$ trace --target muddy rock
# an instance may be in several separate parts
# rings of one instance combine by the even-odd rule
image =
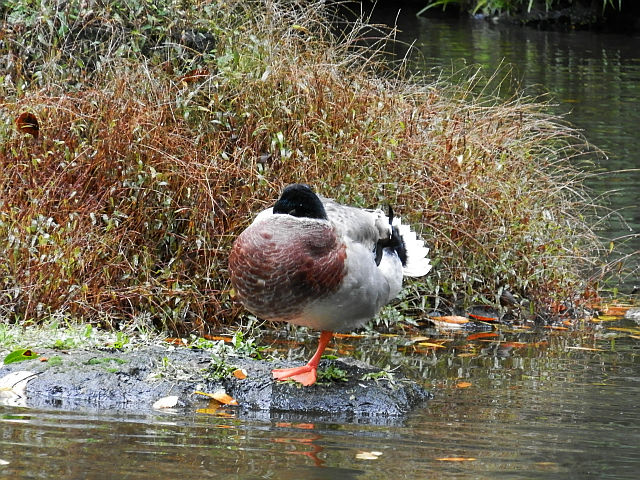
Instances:
[[[383,418],[400,417],[429,398],[429,393],[414,382],[395,374],[392,382],[362,377],[377,370],[350,359],[323,360],[320,365],[320,371],[330,368],[343,370],[344,374],[337,380],[321,381],[310,387],[302,387],[292,382],[275,382],[271,377],[271,368],[293,366],[282,362],[273,362],[237,357],[229,360],[236,366],[246,371],[247,377],[241,380],[230,375],[223,379],[212,378],[212,357],[203,350],[184,348],[166,349],[162,345],[129,352],[105,350],[61,352],[57,351],[39,351],[41,358],[0,366],[0,379],[12,372],[27,370],[36,374],[26,385],[25,394],[12,399],[13,404],[43,408],[84,409],[113,409],[134,412],[149,412],[156,401],[166,396],[178,396],[177,409],[191,409],[206,408],[210,402],[209,398],[193,393],[199,391],[211,393],[223,389],[238,401],[239,405],[233,408],[252,416],[273,416],[283,412],[312,413],[334,419]]]

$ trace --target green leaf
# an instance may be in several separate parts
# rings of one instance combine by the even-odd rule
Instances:
[[[31,349],[20,349],[12,352],[7,355],[4,359],[3,363],[6,365],[27,360],[32,360],[38,358],[40,355]]]

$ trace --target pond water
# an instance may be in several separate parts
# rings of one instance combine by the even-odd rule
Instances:
[[[424,328],[401,337],[345,338],[333,345],[339,355],[347,352],[381,367],[397,366],[434,393],[434,398],[403,419],[361,419],[345,424],[308,414],[244,414],[234,410],[163,413],[132,415],[125,412],[86,410],[81,413],[0,406],[0,478],[228,478],[327,479],[520,478],[569,479],[595,478],[636,479],[640,470],[640,330],[628,321],[607,319],[578,330],[520,330],[503,327],[483,336],[472,332],[440,332]],[[491,72],[503,59],[514,66],[515,76],[523,86],[540,85],[555,95],[558,113],[571,111],[570,121],[591,141],[610,154],[600,167],[608,171],[640,167],[640,38],[575,32],[566,34],[493,26],[483,22],[457,22],[416,19],[409,14],[399,18],[404,40],[414,41],[424,54],[424,67],[454,70],[465,64],[479,64]],[[594,177],[592,186],[599,191],[616,187],[611,203],[626,222],[612,222],[607,233],[616,236],[639,232],[640,220],[637,201],[638,171]],[[637,239],[626,247],[631,251],[640,249]]]
[[[69,412],[0,406],[0,478],[208,478],[277,479],[486,478],[598,478],[637,479],[640,465],[640,329],[621,320],[588,325],[579,332],[544,329],[536,331],[503,327],[491,332],[439,332],[426,328],[405,336],[342,338],[332,344],[333,351],[367,359],[378,366],[395,365],[431,390],[435,397],[403,419],[360,419],[344,424],[310,414],[248,414],[229,409],[135,415],[114,411]],[[420,345],[434,342],[442,347]]]

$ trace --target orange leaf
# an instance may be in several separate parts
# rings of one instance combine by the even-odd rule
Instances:
[[[631,307],[632,306],[622,305],[612,305],[604,307],[603,311],[608,315],[617,316],[624,316],[624,315]]]
[[[39,124],[36,116],[29,112],[22,112],[18,117],[15,122],[17,127],[20,132],[32,135],[36,140],[39,135]]]
[[[471,382],[461,381],[456,384],[456,388],[467,388],[471,386],[472,386],[472,384]]]
[[[231,342],[233,337],[229,336],[217,336],[206,334],[201,335],[205,338],[205,339],[214,341],[221,340],[225,342]]]
[[[445,348],[443,345],[435,343],[429,342],[419,342],[417,345],[419,346],[433,348]]]
[[[435,321],[442,322],[457,324],[464,324],[469,323],[469,319],[465,317],[461,316],[454,315],[452,316],[446,316],[432,317],[428,317]]]
[[[246,378],[247,377],[247,373],[246,370],[240,368],[233,371],[233,376],[238,379],[242,380]]]
[[[563,326],[548,325],[548,326],[543,327],[545,328],[555,330],[559,330],[563,331],[568,330],[568,328]]]
[[[181,338],[171,337],[166,337],[164,341],[171,344],[175,345],[179,345],[182,346],[186,345],[186,340]]]
[[[527,346],[528,344],[524,342],[505,342],[500,344],[500,347],[507,348],[522,348]]]
[[[497,322],[499,319],[497,317],[493,317],[483,316],[475,314],[469,313],[469,316],[477,320],[488,322]]]
[[[234,398],[230,396],[223,390],[219,390],[213,393],[208,393],[199,391],[195,391],[194,394],[206,396],[213,399],[222,404],[229,405],[238,405],[238,402]]]
[[[472,334],[468,336],[467,335],[467,340],[473,340],[483,338],[499,337],[498,333],[492,332],[480,332],[478,333]]]

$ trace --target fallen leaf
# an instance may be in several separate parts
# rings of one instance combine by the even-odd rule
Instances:
[[[9,463],[11,462],[1,459],[0,460],[0,466],[3,466],[11,464]]]
[[[469,313],[469,316],[477,320],[483,321],[486,322],[496,322],[500,319],[497,317],[492,317],[475,314]]]
[[[365,460],[375,460],[379,458],[382,454],[382,452],[376,451],[372,451],[368,452],[364,451],[366,452],[362,452],[356,454],[356,459]]]
[[[470,320],[466,317],[453,315],[454,316],[446,316],[432,317],[428,317],[432,320],[439,322],[444,322],[454,324],[464,324],[469,323]]]
[[[603,308],[603,310],[607,315],[612,316],[624,316],[627,311],[633,307],[630,305],[611,305]]]
[[[456,388],[461,388],[459,389],[466,388],[472,386],[472,383],[470,382],[462,381],[455,384]]]
[[[513,341],[515,342],[505,342],[500,344],[500,347],[505,348],[522,348],[527,346],[531,344],[529,344],[524,342],[519,342]]]
[[[40,129],[38,121],[36,116],[29,112],[22,112],[17,118],[15,123],[18,129],[21,133],[30,134],[36,139],[38,138]]]
[[[480,332],[478,333],[472,334],[468,336],[467,335],[467,340],[474,340],[484,338],[498,337],[499,335],[498,333],[494,332]]]
[[[433,348],[445,348],[443,345],[435,343],[429,342],[421,342],[417,344],[419,346]]]
[[[631,327],[627,328],[623,327],[608,327],[608,330],[615,331],[619,331],[621,332],[633,334],[640,335],[640,329],[638,328]]]
[[[152,406],[153,409],[161,409],[172,408],[176,406],[178,402],[178,396],[169,396],[163,397],[156,401]]]
[[[591,322],[597,322],[595,323],[603,322],[616,321],[620,320],[620,317],[609,315],[600,315],[599,317],[590,319]]]
[[[187,343],[186,339],[174,337],[168,337],[163,340],[166,342],[174,345],[183,346],[187,344]]]
[[[195,391],[194,393],[200,395],[206,396],[213,399],[222,404],[229,405],[238,405],[238,402],[234,398],[230,396],[223,390],[219,390],[213,393],[208,393],[199,391]]]
[[[225,342],[230,342],[234,339],[230,336],[217,336],[206,334],[202,334],[203,338],[214,341],[221,340]]]
[[[568,330],[568,328],[563,326],[549,325],[548,325],[543,328],[554,330],[564,331]]]
[[[441,458],[436,458],[437,461],[458,462],[473,461],[477,460],[473,457],[443,457]]]
[[[234,370],[233,372],[233,376],[238,379],[242,380],[246,378],[247,377],[247,373],[245,369],[237,368],[239,369]]]
[[[13,363],[29,360],[35,359],[39,357],[39,354],[30,349],[20,349],[12,352],[7,355],[4,359],[4,364],[7,365]]]

